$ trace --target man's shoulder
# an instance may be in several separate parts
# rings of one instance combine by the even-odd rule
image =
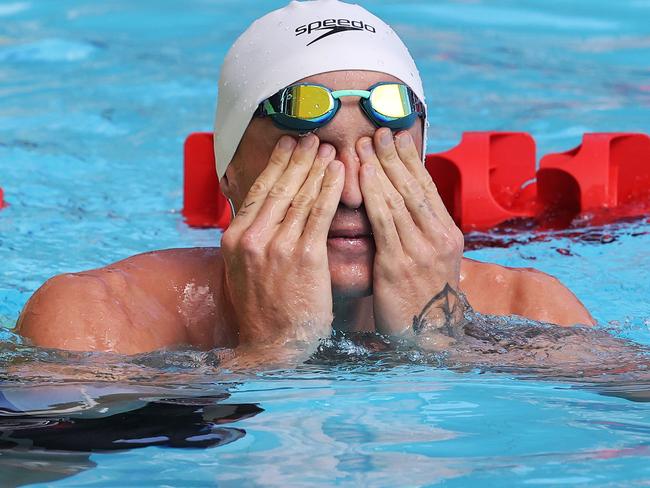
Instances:
[[[187,337],[186,327],[179,327],[181,299],[190,292],[194,297],[203,293],[205,301],[212,303],[220,285],[223,266],[219,248],[193,248],[154,251],[136,255],[97,269],[54,276],[42,285],[27,302],[18,321],[17,331],[40,346],[77,350],[110,350],[127,353],[139,352],[185,342],[193,342],[193,337]]]
[[[220,282],[220,277],[223,267],[220,248],[198,248],[176,248],[150,251],[132,256],[97,269],[76,273],[71,273],[72,276],[85,276],[104,279],[115,291],[122,289],[127,284],[125,280],[150,288],[175,288],[191,281],[202,284],[214,284]]]
[[[513,268],[491,263],[486,263],[465,258],[462,263],[461,280],[461,288],[474,308],[481,313],[500,315],[518,315],[535,320],[549,322],[561,325],[586,324],[590,325],[595,322],[585,307],[575,295],[557,278],[534,268]]]
[[[175,248],[151,251],[137,254],[93,271],[98,271],[130,267],[143,267],[146,269],[156,269],[161,267],[186,266],[219,265],[221,262],[221,249],[217,247],[197,247],[193,248]]]

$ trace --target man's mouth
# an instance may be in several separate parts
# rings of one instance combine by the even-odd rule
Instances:
[[[374,240],[371,226],[363,207],[354,210],[340,206],[330,228],[327,241],[329,250],[345,254],[349,256],[366,254],[370,252],[374,249]]]
[[[344,228],[331,230],[328,234],[328,239],[354,239],[371,238],[373,233],[364,229],[352,228]]]
[[[356,226],[337,227],[330,229],[327,240],[328,248],[330,251],[344,254],[349,257],[356,255],[366,255],[374,249],[374,240],[371,229],[367,228],[362,225],[354,225]]]

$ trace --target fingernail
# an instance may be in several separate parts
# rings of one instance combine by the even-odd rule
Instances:
[[[318,153],[318,157],[324,159],[330,157],[333,151],[333,147],[328,144],[322,144],[319,148]]]
[[[328,165],[327,170],[331,172],[335,173],[339,172],[342,167],[342,163],[337,160],[332,160]]]
[[[392,140],[392,132],[387,129],[382,131],[380,135],[380,143],[384,146],[389,146]]]
[[[372,143],[370,139],[368,138],[364,138],[363,140],[362,138],[360,145],[361,151],[367,154],[371,152],[372,150]]]
[[[397,137],[397,141],[400,148],[404,149],[408,147],[411,142],[411,137],[409,133],[407,132],[403,132]]]
[[[293,149],[295,144],[295,140],[292,138],[288,136],[282,136],[280,139],[279,144],[280,148],[284,149],[285,150],[291,150]]]
[[[301,138],[300,143],[301,147],[308,149],[312,147],[316,142],[316,138],[313,134],[309,134]]]

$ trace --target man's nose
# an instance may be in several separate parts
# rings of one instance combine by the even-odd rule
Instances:
[[[357,98],[349,97],[352,99],[342,100],[342,105],[333,120],[317,132],[321,142],[331,144],[336,150],[336,158],[344,163],[345,173],[345,180],[341,198],[341,204],[351,209],[357,209],[364,203],[359,180],[360,161],[356,151],[356,143],[362,137],[367,136],[372,137],[375,131],[375,127],[362,111]]]

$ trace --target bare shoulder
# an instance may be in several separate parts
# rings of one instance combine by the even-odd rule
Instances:
[[[467,296],[470,303],[478,312],[497,315],[517,315],[534,320],[553,323],[564,326],[580,324],[591,325],[595,323],[585,306],[580,301],[569,289],[553,276],[532,268],[510,268],[490,263],[486,263],[464,258],[461,270],[461,289]]]
[[[17,326],[17,331],[37,345],[72,350],[101,350],[132,354],[185,343],[207,348],[212,347],[215,340],[214,328],[222,282],[222,262],[218,248],[197,248],[156,251],[134,256],[99,269],[59,275],[50,279],[34,293],[21,313]]]

